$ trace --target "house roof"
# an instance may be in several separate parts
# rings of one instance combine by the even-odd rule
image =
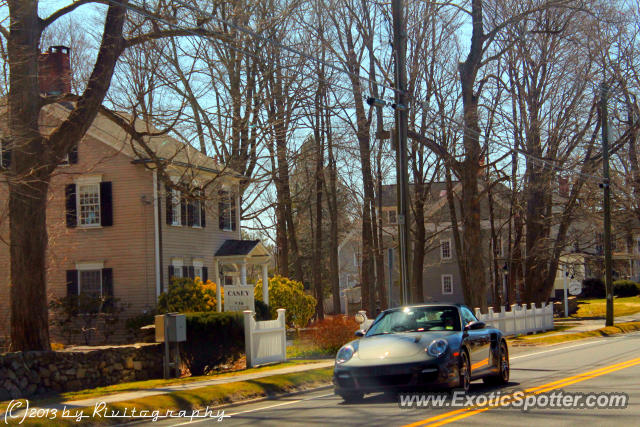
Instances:
[[[383,185],[381,195],[382,193],[382,205],[387,207],[390,206],[397,206],[397,192],[395,183],[389,185]],[[442,197],[446,195],[446,182],[432,182],[430,189],[430,195],[427,199],[433,200],[437,200]],[[414,185],[410,184],[410,192],[413,192]],[[455,188],[457,181],[452,183]]]
[[[249,255],[258,244],[260,244],[260,240],[226,240],[223,244],[218,250],[215,254],[216,257],[225,256],[244,256]]]
[[[189,167],[201,171],[232,176],[239,178],[244,176],[224,165],[220,165],[216,160],[204,154],[190,145],[182,142],[165,134],[144,137],[145,142],[158,158],[167,161],[168,167],[178,170],[185,167]],[[128,133],[103,113],[99,113],[87,133],[118,151],[138,162],[150,161],[151,157],[140,144],[132,140]],[[65,120],[73,106],[69,102],[53,104],[45,107],[47,113],[57,120]],[[151,134],[160,134],[161,131],[143,120],[138,119],[134,122],[136,130],[140,132],[147,132]],[[133,117],[130,113],[115,112],[127,121],[131,121]]]

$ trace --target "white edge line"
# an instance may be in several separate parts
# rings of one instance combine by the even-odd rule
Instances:
[[[537,355],[562,350],[594,344],[601,343],[604,341],[611,341],[607,338],[599,339],[585,343],[569,346],[565,346],[538,352],[511,357],[508,358],[511,360],[533,356]],[[622,338],[621,336],[617,339]],[[629,334],[625,334],[628,336]]]
[[[242,414],[251,413],[282,406],[293,404],[305,401],[317,399],[334,395],[334,393],[329,393],[323,395],[310,397],[305,399],[300,399],[292,401],[284,402],[276,404],[244,411],[228,414],[230,416],[234,416]],[[192,424],[212,420],[208,418],[206,419],[201,419],[196,421],[192,421],[176,424],[174,424],[170,427],[175,427]]]

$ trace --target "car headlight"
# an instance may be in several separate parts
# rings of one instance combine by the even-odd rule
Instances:
[[[336,358],[336,363],[340,364],[348,361],[352,358],[356,351],[357,347],[357,343],[355,344],[348,344],[342,347],[338,352]]]
[[[447,349],[448,345],[447,341],[443,339],[437,339],[432,341],[429,345],[427,349],[427,353],[432,356],[434,357],[438,357],[444,353]]]

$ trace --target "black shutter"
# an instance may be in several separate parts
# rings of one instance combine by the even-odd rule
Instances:
[[[225,206],[224,199],[225,201],[226,192],[224,191],[219,191],[218,215],[219,217],[219,229],[223,230],[224,228],[225,230],[225,225],[224,214]]]
[[[235,231],[237,226],[236,223],[236,198],[233,196],[231,196],[231,228],[234,232]]]
[[[168,277],[169,283],[171,280],[175,275],[174,271],[174,267],[173,265],[169,265],[168,268]]]
[[[66,275],[67,297],[77,297],[79,289],[78,288],[78,270],[66,270]]]
[[[180,200],[181,206],[181,224],[183,225],[187,225],[187,200],[183,197],[182,196]]]
[[[195,270],[194,266],[189,266],[188,269],[188,277],[191,279],[195,279]]]
[[[182,276],[183,278],[187,278],[189,277],[189,273],[188,268],[187,266],[183,266],[182,269]]]
[[[166,198],[166,224],[168,225],[172,225],[173,223],[173,194],[171,188],[167,185],[165,186]]]
[[[66,223],[67,227],[77,227],[77,220],[76,197],[76,184],[68,184],[65,188],[66,212]]]
[[[7,147],[8,143],[4,140],[0,146],[0,168],[4,169],[8,169],[10,167],[11,163],[11,149]]]
[[[114,299],[113,276],[113,272],[111,268],[102,268],[102,296],[104,299],[103,309],[109,309],[113,308],[114,304]]]
[[[205,207],[206,203],[206,198],[202,197],[204,198],[200,201],[200,217],[201,227],[206,227],[206,216],[205,211],[206,211]],[[204,191],[202,191],[201,195],[204,196]]]
[[[69,164],[77,164],[78,162],[78,146],[76,143],[71,149],[68,156],[69,162]]]
[[[206,267],[202,267],[202,281],[206,283],[208,279],[208,268]]]
[[[112,191],[112,182],[100,182],[100,199],[101,221],[101,226],[113,226],[113,214]]]

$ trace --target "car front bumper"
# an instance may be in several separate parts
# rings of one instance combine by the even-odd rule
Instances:
[[[333,382],[337,394],[358,391],[356,392],[370,393],[391,390],[413,389],[427,387],[431,388],[452,387],[457,386],[458,376],[457,358],[445,357],[440,360],[424,361],[399,364],[382,364],[367,366],[359,366],[337,365],[334,370]]]

